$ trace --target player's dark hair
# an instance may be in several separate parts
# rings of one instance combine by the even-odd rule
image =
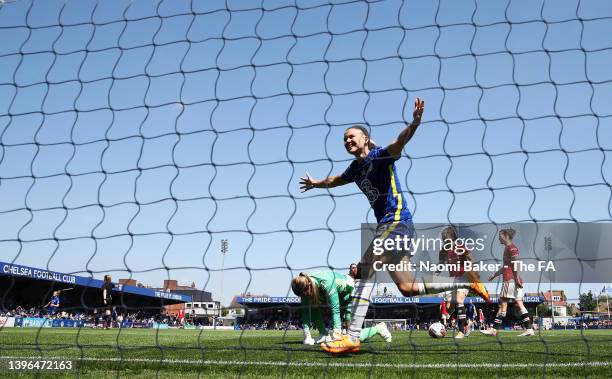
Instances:
[[[516,230],[512,228],[507,228],[505,229],[501,229],[499,233],[503,234],[509,238],[511,241],[513,238],[516,234]]]
[[[345,129],[347,130],[352,129],[356,129],[361,131],[369,140],[369,145],[368,143],[369,148],[373,148],[377,146],[375,142],[371,138],[369,130],[364,126],[359,124],[355,124]]]
[[[110,283],[111,281],[111,276],[107,274],[107,275],[104,276],[104,282],[106,283]]]
[[[458,237],[458,235],[455,228],[451,226],[447,226],[449,227],[444,228],[441,233],[442,235],[443,236],[448,233],[452,234],[452,236],[451,238],[453,241],[457,239]]]

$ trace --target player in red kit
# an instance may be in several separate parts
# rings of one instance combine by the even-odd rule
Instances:
[[[451,264],[449,271],[449,278],[444,278],[455,283],[468,283],[479,282],[479,275],[475,272],[469,271],[465,272],[465,261],[472,261],[470,254],[470,250],[466,247],[462,240],[458,239],[458,235],[455,229],[449,226],[444,229],[441,234],[442,240],[444,244],[439,253],[439,264]],[[458,331],[454,338],[465,338],[467,320],[466,315],[466,309],[464,303],[469,290],[464,288],[457,288],[450,291],[445,292],[446,307],[452,310],[450,312],[456,312],[457,326]]]
[[[519,250],[512,240],[516,233],[514,229],[511,228],[507,229],[503,229],[499,231],[499,240],[501,244],[505,246],[503,257],[503,266],[495,273],[489,276],[489,281],[494,280],[498,275],[503,275],[503,283],[500,295],[499,306],[497,314],[494,320],[494,328],[490,328],[481,332],[484,334],[494,336],[501,327],[503,319],[506,315],[508,302],[512,299],[514,303],[520,312],[522,325],[527,330],[518,336],[532,336],[535,334],[531,323],[529,314],[523,303],[523,282],[521,276],[515,269],[514,262],[518,261],[519,255]]]
[[[443,300],[442,299],[440,306],[441,320],[442,324],[446,327],[447,325],[448,327],[449,313],[447,309],[446,302]]]
[[[185,314],[183,309],[179,309],[177,316],[178,317],[179,325],[181,328],[184,327],[185,321]]]

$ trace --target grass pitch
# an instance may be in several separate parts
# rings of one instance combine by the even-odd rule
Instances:
[[[334,357],[320,351],[318,346],[301,345],[302,333],[298,331],[285,332],[273,331],[222,331],[129,329],[121,330],[3,328],[0,332],[0,354],[6,362],[7,357],[29,357],[74,359],[77,367],[74,371],[60,374],[69,377],[156,377],[242,377],[246,378],[279,377],[309,378],[322,376],[359,378],[366,377],[425,377],[429,378],[466,377],[532,377],[565,378],[585,377],[610,378],[612,370],[612,330],[548,331],[530,338],[517,337],[518,332],[502,332],[496,337],[488,337],[474,331],[469,338],[455,341],[451,338],[432,339],[424,331],[408,332],[394,332],[394,341],[390,345],[376,337],[373,342],[363,344],[361,353]],[[0,376],[46,377],[46,373],[3,371]]]

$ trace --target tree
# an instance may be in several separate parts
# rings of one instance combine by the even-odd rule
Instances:
[[[552,314],[551,309],[549,305],[545,303],[542,303],[537,306],[537,313],[539,317],[551,317]]]
[[[578,305],[581,311],[581,312],[588,311],[592,311],[596,309],[597,305],[597,303],[591,291],[590,291],[586,294],[580,294],[579,299],[579,303]]]

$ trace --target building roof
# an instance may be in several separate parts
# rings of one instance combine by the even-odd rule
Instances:
[[[542,297],[543,295],[544,302],[548,303],[552,303],[553,306],[567,306],[567,298],[565,294],[564,290],[552,290],[552,294],[549,290],[540,292]],[[530,295],[537,296],[537,294],[528,294]]]
[[[7,276],[11,276],[36,280],[40,280],[59,283],[64,285],[73,286],[77,286],[100,289],[103,283],[102,280],[89,277],[84,277],[71,274],[52,271],[44,269],[25,266],[4,262],[0,262],[0,275]],[[147,297],[164,299],[179,302],[188,302],[192,301],[190,296],[186,294],[176,293],[171,293],[149,288],[145,288],[124,284],[117,284],[112,291],[122,292]]]

